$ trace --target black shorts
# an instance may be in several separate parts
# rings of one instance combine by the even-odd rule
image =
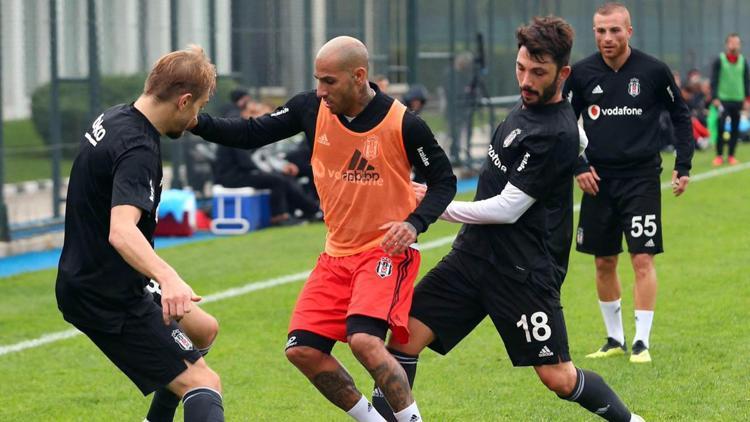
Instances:
[[[161,307],[152,303],[152,309],[142,316],[127,316],[120,333],[108,333],[84,327],[77,327],[93,341],[99,348],[141,391],[145,395],[167,385],[186,369],[185,360],[193,363],[202,357],[186,334],[181,330],[176,322],[172,321],[169,326],[164,325]]]
[[[454,249],[424,277],[415,289],[412,305],[411,316],[421,321],[434,332],[436,339],[429,347],[440,354],[446,354],[477,326],[488,314],[492,320],[505,345],[508,354],[514,366],[535,366],[570,361],[566,329],[558,290],[551,274],[545,276],[538,272],[529,271],[527,278],[512,277],[503,274],[487,261]]]
[[[661,213],[661,196],[660,181],[658,177],[604,179],[599,182],[599,192],[595,197],[584,193],[581,205],[580,216],[576,237],[576,249],[581,252],[598,256],[614,256],[622,252],[622,237],[624,233],[630,254],[640,253],[657,254],[663,252]]]

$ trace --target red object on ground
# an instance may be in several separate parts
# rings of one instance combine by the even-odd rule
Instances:
[[[188,212],[187,211],[183,213],[182,222],[178,223],[177,221],[171,213],[159,219],[156,227],[154,233],[155,236],[173,236],[184,237],[193,235],[193,230],[190,225]]]
[[[205,231],[210,230],[210,224],[211,220],[206,214],[206,213],[201,210],[196,210],[196,229],[199,231]]]

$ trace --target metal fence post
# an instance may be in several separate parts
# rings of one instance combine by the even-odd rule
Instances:
[[[57,0],[49,0],[50,38],[50,114],[49,122],[50,134],[50,141],[52,152],[52,172],[53,190],[52,195],[53,215],[56,219],[60,217],[60,205],[62,201],[60,193],[61,187],[61,177],[60,173],[61,161],[61,128],[59,96],[58,49],[57,40],[58,36],[57,21]]]
[[[209,45],[210,57],[212,62],[217,69],[218,74],[218,66],[217,62],[218,56],[216,38],[216,0],[208,0],[208,17],[209,39]]]
[[[176,140],[170,140],[171,148],[170,146],[172,170],[172,175],[171,188],[176,189],[181,189],[183,185],[180,175],[181,162],[183,150],[182,143]],[[172,51],[178,50],[178,4],[177,0],[170,0],[170,47]]]
[[[460,132],[457,127],[457,118],[456,114],[458,111],[456,106],[457,100],[457,81],[455,65],[456,55],[456,47],[455,43],[456,33],[455,27],[456,23],[455,15],[456,9],[455,4],[455,0],[449,0],[449,49],[450,53],[449,74],[449,89],[447,95],[447,103],[450,107],[447,111],[449,116],[449,129],[451,140],[451,144],[449,150],[450,159],[454,165],[460,165],[459,148],[460,136]]]
[[[100,96],[100,71],[98,45],[98,37],[96,25],[97,14],[96,13],[96,4],[95,0],[87,0],[88,47],[89,49],[88,55],[89,63],[89,76],[88,74],[90,115],[92,119],[100,112],[101,105]]]
[[[148,71],[149,66],[147,52],[148,8],[147,10],[146,0],[138,0],[138,30],[139,32],[138,37],[139,59],[139,71],[144,72]]]
[[[406,51],[407,83],[410,85],[414,84],[418,82],[418,20],[417,0],[408,0],[406,14],[406,43],[407,41]]]
[[[7,208],[4,199],[4,189],[2,189],[4,185],[4,147],[3,140],[4,124],[2,104],[3,93],[2,92],[2,48],[0,48],[0,190],[0,216],[0,241],[6,242],[10,240],[10,232],[8,222]],[[2,9],[0,6],[0,47],[2,44]]]

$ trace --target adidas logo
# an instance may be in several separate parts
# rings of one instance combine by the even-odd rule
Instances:
[[[655,247],[655,241],[654,243],[653,239],[649,239],[644,245],[644,247]]]
[[[413,414],[409,420],[409,422],[418,422],[422,420],[418,415],[414,414]]]
[[[601,85],[597,85],[592,91],[592,94],[603,94],[603,89],[599,86]]]
[[[545,345],[539,353],[538,356],[541,357],[547,357],[552,356],[554,355],[546,345]]]
[[[597,409],[594,413],[598,415],[602,415],[608,411],[611,405],[608,404],[606,407],[604,407]]]
[[[324,134],[317,138],[317,142],[323,145],[330,146],[330,144],[325,134]]]
[[[342,174],[342,178],[344,181],[363,184],[369,184],[382,185],[382,181],[380,179],[380,175],[362,154],[357,148],[350,160],[347,170]]]

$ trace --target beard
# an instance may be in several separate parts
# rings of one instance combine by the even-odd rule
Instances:
[[[521,87],[521,91],[537,95],[537,100],[532,102],[525,100],[523,96],[521,97],[523,104],[527,107],[540,106],[545,104],[556,95],[558,86],[557,83],[557,79],[559,75],[559,71],[558,71],[552,83],[548,86],[544,87],[541,93],[532,89],[528,86]]]

